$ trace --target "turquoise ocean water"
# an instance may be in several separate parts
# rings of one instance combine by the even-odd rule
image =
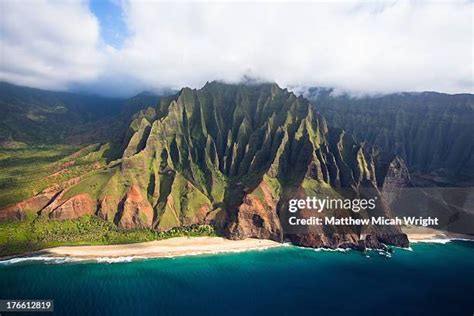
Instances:
[[[357,251],[333,252],[287,247],[241,253],[143,260],[117,263],[79,262],[61,263],[33,261],[0,263],[0,299],[55,299],[55,314],[68,315],[305,315],[474,315],[474,242],[457,241],[446,244],[414,244],[411,251],[396,249],[390,258],[374,252],[367,256]]]

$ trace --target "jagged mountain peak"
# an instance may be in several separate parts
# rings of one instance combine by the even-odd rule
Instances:
[[[361,241],[372,247],[381,246],[381,242],[405,245],[406,241],[396,229],[391,232],[394,240],[380,234],[375,229],[363,233],[357,230],[328,232],[320,230],[301,232],[290,231],[285,225],[285,213],[289,199],[322,192],[326,194],[357,196],[363,186],[377,191],[378,157],[369,149],[355,142],[354,138],[343,130],[330,127],[308,100],[272,83],[252,84],[230,84],[219,82],[210,82],[200,89],[184,88],[176,95],[160,99],[159,103],[135,114],[123,141],[121,158],[111,164],[100,173],[88,176],[88,183],[95,182],[94,177],[100,177],[101,186],[93,186],[93,191],[80,183],[66,189],[66,193],[54,197],[59,200],[49,204],[55,206],[44,210],[52,219],[79,213],[72,210],[56,210],[63,204],[73,207],[79,193],[81,200],[90,202],[87,195],[96,203],[96,215],[123,228],[149,228],[163,230],[195,224],[211,224],[223,235],[233,239],[253,237],[282,241],[286,237],[301,245],[336,247],[342,246],[359,247]],[[381,204],[377,211],[383,214],[387,211]]]

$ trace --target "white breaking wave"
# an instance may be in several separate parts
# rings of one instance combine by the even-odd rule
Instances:
[[[147,259],[145,257],[131,256],[127,256],[125,257],[100,257],[92,259],[91,260],[91,261],[95,261],[99,263],[118,263],[131,262],[135,260]]]
[[[318,252],[322,251],[333,252],[347,252],[352,250],[353,249],[347,248],[334,248],[336,249],[328,248],[316,248],[312,250]]]
[[[442,244],[446,244],[453,241],[474,241],[474,239],[458,238],[434,238],[436,239],[417,240],[410,240],[410,243],[429,243]]]
[[[189,252],[181,254],[172,254],[163,256],[155,257],[148,257],[148,259],[171,258],[183,257],[190,256],[209,255],[231,253],[238,253],[254,251],[264,251],[269,249],[287,246],[289,246],[285,244],[278,244],[280,245],[272,246],[258,247],[242,249],[222,249],[224,250],[201,251]]]
[[[184,257],[189,256],[210,255],[228,253],[238,253],[252,251],[263,251],[272,248],[287,246],[285,243],[277,246],[258,247],[243,249],[231,249],[211,251],[199,251],[180,254],[173,254],[162,256],[151,257],[135,256],[113,257],[80,258],[78,257],[61,257],[41,256],[19,257],[0,261],[0,265],[7,265],[18,264],[26,262],[42,262],[46,264],[59,264],[79,262],[83,262],[114,263],[122,263],[131,262],[137,260],[169,258]]]
[[[122,263],[131,262],[137,260],[168,258],[172,258],[188,256],[208,255],[228,253],[238,253],[252,251],[263,251],[271,248],[282,247],[294,247],[310,251],[321,252],[348,252],[354,249],[346,248],[337,248],[333,249],[329,248],[310,248],[298,246],[295,246],[289,243],[283,243],[278,246],[259,247],[255,248],[229,250],[205,251],[199,251],[182,254],[175,254],[167,256],[151,257],[130,256],[120,257],[105,257],[89,258],[67,257],[35,256],[14,258],[5,260],[0,260],[0,265],[7,265],[18,264],[26,262],[42,262],[46,264],[58,264],[83,262],[114,263]],[[474,239],[456,238],[441,238],[437,239],[415,240],[409,242],[411,243],[423,243],[446,244],[455,241],[469,241],[474,242]],[[369,251],[376,251],[380,255],[391,257],[390,253],[385,252],[374,249],[366,249]],[[407,248],[395,247],[393,248],[409,251],[414,251],[411,247]],[[366,257],[370,258],[370,254],[366,254]]]
[[[70,263],[87,262],[110,263],[130,262],[136,260],[145,259],[145,257],[118,257],[114,258],[110,257],[86,258],[68,257],[59,257],[39,256],[34,257],[26,257],[14,258],[0,261],[0,265],[7,265],[18,264],[26,262],[41,262],[47,264],[59,264]]]
[[[293,245],[289,243],[286,243],[283,245],[288,246],[294,247],[296,248],[305,250],[310,251],[319,252],[323,251],[324,252],[347,252],[352,250],[354,249],[348,248],[333,248],[312,248],[300,246]]]
[[[85,259],[69,257],[57,257],[37,256],[33,256],[31,257],[22,257],[9,259],[0,261],[1,266],[2,265],[8,265],[21,263],[26,262],[36,261],[43,262],[47,264],[59,264],[73,262],[77,262],[84,261]]]

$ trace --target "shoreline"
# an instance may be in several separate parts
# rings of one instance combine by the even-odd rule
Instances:
[[[176,237],[162,240],[158,240],[138,243],[107,245],[94,245],[62,246],[44,249],[21,254],[0,257],[0,263],[12,260],[59,260],[63,259],[80,260],[95,260],[107,262],[122,261],[130,261],[134,259],[165,258],[171,258],[185,256],[203,255],[225,253],[233,253],[258,250],[264,250],[270,248],[281,247],[287,244],[265,239],[259,239],[251,238],[240,240],[232,240],[219,237],[210,237]],[[401,229],[408,237],[410,243],[439,243],[444,244],[452,241],[459,240],[474,241],[474,236],[470,235],[458,234],[446,232],[430,228],[410,227],[405,227]],[[318,248],[323,250],[326,248]]]
[[[241,240],[231,240],[220,237],[177,237],[167,239],[138,243],[109,245],[71,246],[62,246],[45,249],[28,253],[4,257],[0,257],[0,262],[14,259],[43,258],[70,258],[87,260],[88,259],[110,260],[124,258],[165,258],[196,255],[201,255],[219,253],[227,253],[260,250],[282,246],[285,244],[269,240],[252,238]]]
[[[453,233],[426,227],[402,227],[402,232],[406,234],[408,238],[410,243],[417,243],[421,242],[432,243],[444,243],[455,240],[469,240],[474,241],[474,236],[470,235]]]

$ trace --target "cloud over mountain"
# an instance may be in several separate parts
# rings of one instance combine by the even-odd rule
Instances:
[[[237,81],[245,75],[276,81],[283,86],[330,86],[346,90],[376,92],[435,90],[449,92],[473,92],[473,3],[469,1],[444,3],[399,1],[379,3],[356,2],[350,3],[274,3],[260,2],[216,3],[122,2],[123,14],[129,33],[122,46],[116,49],[109,46],[100,37],[98,20],[89,10],[86,2],[14,2],[7,0],[2,2],[1,39],[2,53],[0,69],[0,79],[36,86],[63,88],[78,85],[90,89],[97,87],[122,92],[141,89],[188,86],[199,87],[208,80]]]

